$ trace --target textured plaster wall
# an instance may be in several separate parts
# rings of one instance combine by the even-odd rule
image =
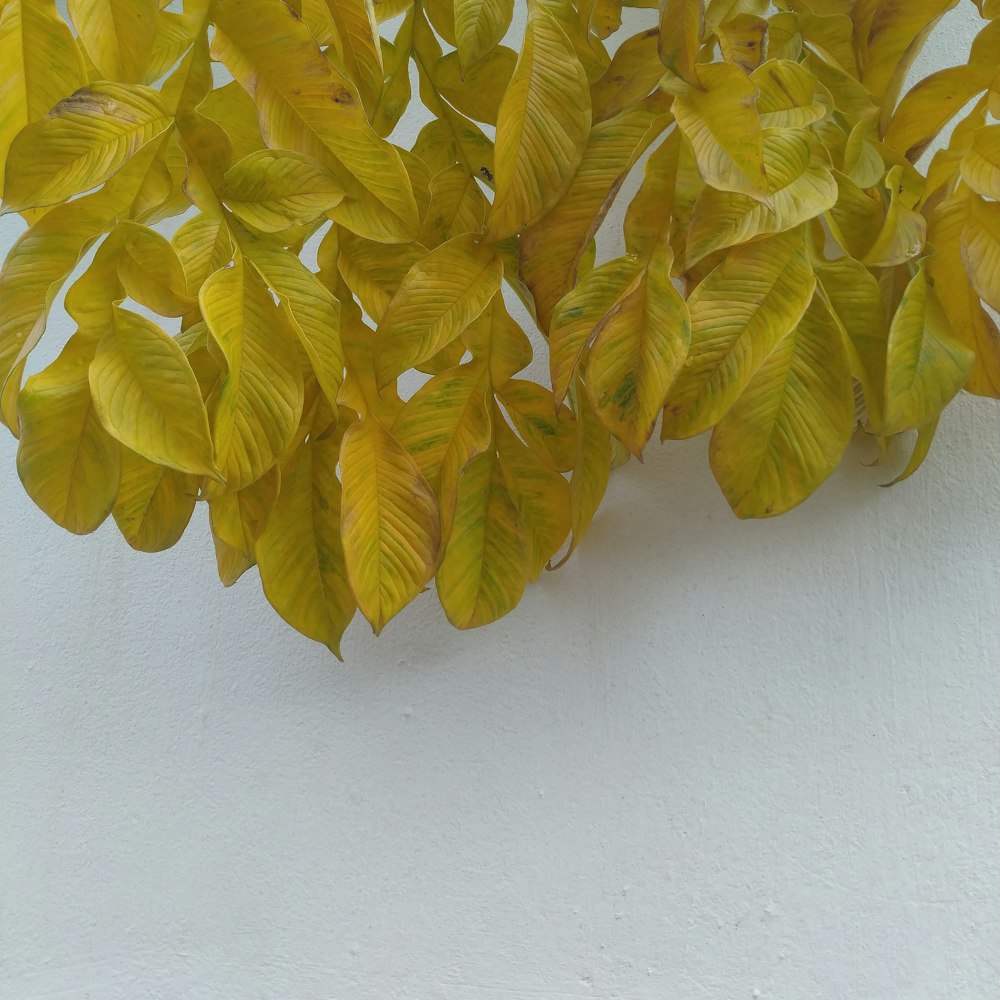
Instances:
[[[572,566],[534,586],[511,618],[474,635],[452,633],[428,594],[375,641],[359,623],[345,642],[346,668],[269,613],[252,574],[227,593],[216,582],[206,527],[199,519],[176,551],[152,558],[131,553],[109,525],[87,540],[66,537],[28,503],[15,477],[13,443],[0,445],[0,999],[86,1000],[611,1000],[994,1000],[1000,993],[1000,427],[996,405],[966,399],[947,412],[933,456],[917,479],[888,492],[861,445],[812,503],[773,523],[738,524],[707,472],[705,440],[660,448],[616,477],[607,507]],[[962,57],[971,20],[953,16],[930,62]],[[56,322],[43,361],[69,331]]]

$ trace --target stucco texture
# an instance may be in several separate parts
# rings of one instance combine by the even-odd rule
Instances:
[[[738,523],[707,471],[706,439],[651,448],[645,464],[620,471],[590,538],[564,571],[546,575],[507,620],[471,635],[452,632],[428,593],[375,640],[359,621],[345,640],[346,667],[289,629],[268,609],[252,572],[229,592],[217,583],[207,527],[200,514],[179,547],[158,557],[133,554],[109,524],[85,540],[64,535],[29,503],[15,477],[13,441],[0,443],[0,997],[4,1000],[452,1000],[993,1000],[1000,995],[1000,416],[996,404],[964,398],[948,411],[927,467],[904,486],[879,489],[893,469],[867,467],[874,455],[860,442],[813,501],[773,523]],[[971,33],[971,7],[950,18],[926,66],[964,56]],[[69,333],[55,321],[43,359]]]

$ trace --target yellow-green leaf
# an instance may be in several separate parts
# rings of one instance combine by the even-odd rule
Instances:
[[[341,528],[348,575],[357,604],[377,635],[389,620],[413,600],[434,575],[438,564],[440,543],[439,515],[434,495],[415,462],[398,441],[371,416],[352,426],[344,437],[340,460],[343,489]]]
[[[408,272],[380,320],[375,353],[376,377],[381,388],[405,371],[429,359],[454,340],[485,310],[501,286],[503,269],[491,246],[473,233],[455,238],[432,251]]]
[[[854,394],[846,347],[825,305],[816,297],[798,324],[775,345],[726,416],[717,424],[711,440],[710,455],[712,470],[735,513],[743,518],[775,516],[792,508],[812,494],[836,468],[850,440],[854,425]]]
[[[95,531],[111,512],[118,488],[121,469],[119,444],[106,433],[94,411],[88,379],[88,368],[96,349],[93,341],[75,336],[69,341],[57,360],[27,381],[18,401],[21,434],[17,457],[18,474],[29,496],[56,523],[77,535]]]
[[[436,579],[438,596],[451,624],[460,629],[479,627],[499,619],[515,608],[523,595],[528,573],[528,539],[519,514],[509,495],[495,450],[491,450],[471,460],[463,473],[459,485],[453,533],[447,546]]]
[[[672,253],[664,242],[654,253],[645,269],[640,271],[602,320],[586,363],[585,379],[590,399],[603,423],[635,455],[641,454],[670,389],[684,362],[691,336],[688,308],[671,281]]]
[[[215,401],[212,433],[218,462],[229,490],[240,489],[256,481],[279,460],[297,428],[303,407],[303,376],[295,354],[293,336],[282,313],[261,278],[239,255],[233,263],[210,277],[200,291],[201,311],[228,369]]]
[[[538,0],[530,0],[528,22],[523,46],[513,77],[500,108],[496,144],[496,195],[488,226],[489,238],[498,240],[524,230],[556,203],[565,191],[582,159],[591,124],[591,102],[587,76],[566,33]]]
[[[336,207],[344,199],[344,190],[332,172],[309,156],[286,150],[258,150],[234,164],[225,176],[224,201],[240,220],[263,233],[278,233],[292,226],[308,224]]]
[[[338,435],[325,439],[310,441],[301,447],[283,472],[280,492],[264,531],[257,543],[256,556],[265,595],[277,612],[293,627],[307,636],[326,645],[339,657],[341,636],[355,614],[355,601],[347,581],[347,572],[340,530],[341,506],[341,487],[336,473],[340,439]]]
[[[181,348],[171,337],[149,320],[120,308],[115,308],[112,328],[100,343],[89,371],[90,384],[96,412],[108,433],[127,447],[151,461],[185,472],[216,476],[208,416],[194,373]]]
[[[816,280],[809,263],[801,232],[790,232],[729,251],[726,261],[713,271],[692,293],[688,302],[692,330],[689,357],[668,398],[663,421],[664,438],[689,438],[715,425],[726,414],[760,366],[783,337],[798,324],[812,298]]]
[[[974,354],[954,338],[948,319],[927,278],[925,262],[921,263],[905,291],[890,328],[886,373],[886,406],[884,434],[895,434],[922,427],[934,419],[965,384],[974,362]]]
[[[170,548],[179,540],[191,519],[196,501],[197,480],[178,471],[155,464],[127,449],[122,449],[121,478],[112,514],[120,532],[131,547],[143,552],[159,552]]]

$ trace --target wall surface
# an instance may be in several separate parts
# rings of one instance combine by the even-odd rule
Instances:
[[[15,477],[13,442],[0,444],[0,861],[0,997],[4,1000],[612,1000],[994,1000],[1000,993],[1000,424],[996,405],[964,398],[948,412],[924,472],[892,491],[860,443],[814,501],[776,522],[743,524],[732,518],[707,469],[705,439],[651,450],[645,466],[622,471],[585,547],[564,571],[544,577],[508,620],[473,635],[453,633],[428,594],[375,641],[359,623],[345,641],[346,667],[284,626],[267,608],[252,573],[227,593],[217,583],[205,524],[199,519],[176,550],[158,557],[132,554],[110,524],[86,540],[65,536],[28,503]],[[967,13],[951,17],[930,62],[963,58],[972,25]],[[68,329],[57,320],[41,359],[52,356]]]

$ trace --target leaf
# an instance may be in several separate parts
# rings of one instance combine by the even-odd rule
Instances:
[[[691,267],[718,250],[796,228],[833,208],[838,198],[838,184],[832,172],[829,156],[821,143],[804,130],[795,129],[769,130],[764,132],[764,151],[769,193],[767,207],[749,196],[706,187],[693,210],[688,238],[687,267]]]
[[[495,451],[491,450],[471,460],[463,473],[459,485],[455,526],[436,576],[437,592],[449,620],[456,628],[465,629],[482,626],[499,619],[515,608],[524,593],[528,570],[528,539],[518,511],[509,496]]]
[[[585,379],[590,399],[604,425],[635,455],[641,455],[670,389],[684,362],[691,337],[691,329],[687,306],[671,281],[672,253],[667,243],[653,254],[646,269],[640,272],[601,322],[586,364]]]
[[[513,0],[454,0],[455,42],[463,69],[467,70],[474,66],[499,44],[507,32],[511,24],[514,6]]]
[[[712,470],[735,513],[743,518],[774,516],[793,508],[813,493],[837,467],[850,440],[855,422],[854,395],[846,348],[825,305],[816,297],[796,327],[782,338],[759,367],[732,408],[716,427],[709,446]]]
[[[344,359],[340,336],[340,303],[319,279],[309,271],[296,255],[282,250],[255,248],[250,252],[250,259],[268,286],[278,298],[282,311],[305,351],[321,389],[334,408],[344,376]]]
[[[1000,336],[996,324],[983,307],[978,294],[971,286],[962,253],[962,237],[971,209],[972,200],[966,192],[941,201],[930,217],[928,239],[935,252],[927,261],[927,274],[941,295],[955,335],[976,354],[976,361],[965,388],[972,393],[1000,398]]]
[[[576,437],[575,419],[569,407],[556,403],[552,392],[532,381],[523,379],[512,379],[497,389],[497,397],[502,404],[511,423],[522,439],[535,453],[548,459],[555,468],[562,472],[569,472],[573,466]]]
[[[0,9],[0,97],[0,172],[3,167],[11,143],[21,129],[44,116],[63,99],[86,85],[86,71],[80,51],[67,25],[57,13],[53,0],[8,0]],[[3,189],[3,180],[0,176],[0,194]]]
[[[420,236],[420,242],[432,249],[457,236],[469,233],[481,233],[486,217],[487,203],[477,183],[464,167],[456,164],[436,174],[430,184],[431,199]]]
[[[984,301],[995,310],[1000,309],[1000,203],[986,201],[976,196],[970,200],[968,218],[962,234],[962,254],[972,285]]]
[[[136,314],[116,307],[112,328],[101,341],[89,370],[89,377],[95,410],[106,431],[127,447],[151,461],[185,472],[211,476],[217,476],[208,417],[194,373],[179,345],[155,324]]]
[[[910,458],[906,466],[900,474],[890,482],[882,485],[887,488],[897,485],[913,476],[922,466],[927,457],[936,434],[940,418],[935,418],[925,426],[918,429],[916,441]]]
[[[1000,125],[993,125],[977,129],[972,133],[970,147],[963,157],[960,166],[962,178],[971,189],[985,198],[1000,199]]]
[[[213,10],[217,29],[213,45],[214,53],[253,96],[259,110],[261,130],[269,146],[294,150],[326,163],[344,187],[345,197],[332,213],[339,222],[358,233],[381,242],[399,242],[413,237],[419,223],[411,184],[398,152],[371,129],[356,89],[324,55],[306,27],[284,3],[258,4],[248,0],[216,0]]]
[[[591,127],[591,104],[587,76],[566,34],[538,0],[531,0],[524,42],[517,66],[500,108],[496,144],[496,195],[488,226],[489,239],[498,240],[522,231],[544,215],[563,195],[583,157],[584,146]]]
[[[831,95],[802,64],[791,60],[771,59],[753,72],[749,78],[759,89],[757,108],[762,129],[803,128],[821,121],[831,113],[833,101]]]
[[[474,120],[496,125],[503,97],[510,83],[517,61],[517,54],[509,48],[498,46],[486,53],[474,64],[463,66],[457,52],[450,53],[437,60],[433,68],[433,81],[441,96],[461,113]]]
[[[801,233],[793,232],[731,250],[725,261],[696,288],[688,300],[692,331],[689,357],[668,398],[663,419],[663,438],[689,438],[715,425],[726,414],[777,343],[798,324],[812,298],[816,280],[809,265]]]
[[[107,181],[139,150],[169,128],[173,122],[157,93],[147,87],[97,83],[64,99],[43,119],[28,125],[15,137],[8,154],[4,192],[5,212],[56,204]]]
[[[265,596],[278,613],[296,630],[329,647],[339,658],[341,637],[355,613],[355,601],[347,581],[347,571],[340,531],[341,487],[336,474],[340,439],[336,437],[308,442],[297,451],[281,477],[281,489],[265,529],[256,546],[256,554]]]
[[[180,539],[190,520],[195,507],[195,481],[185,474],[156,464],[126,449],[122,449],[121,478],[112,513],[120,532],[131,547],[143,552],[159,552],[170,548]]]
[[[213,497],[208,501],[212,530],[215,537],[229,547],[250,557],[254,557],[256,542],[266,527],[277,499],[281,484],[280,468],[275,465],[251,485]]]
[[[663,105],[651,104],[630,110],[597,125],[592,130],[581,162],[566,193],[542,219],[523,234],[520,247],[520,268],[525,283],[532,293],[536,314],[543,331],[550,328],[556,303],[575,285],[584,254],[605,218],[629,171],[669,121]]]
[[[690,143],[695,154],[702,179],[716,189],[746,194],[763,202],[767,201],[767,181],[764,168],[762,126],[755,105],[758,92],[753,82],[737,67],[726,64],[710,64],[698,68],[702,89],[686,87],[677,93],[673,107],[678,126]]]
[[[163,236],[151,229],[131,223],[122,223],[118,228],[121,250],[117,263],[119,275],[126,291],[131,298],[162,316],[180,317],[186,315],[197,306],[196,300],[188,295],[183,267],[173,247]]]
[[[890,328],[886,375],[886,407],[884,432],[888,435],[922,427],[935,419],[967,381],[975,356],[954,338],[947,318],[928,280],[925,262],[921,263],[905,291]]]
[[[343,493],[341,527],[348,576],[359,607],[376,634],[418,594],[435,573],[439,557],[440,527],[438,511],[433,493],[413,459],[389,432],[371,417],[353,425],[345,434],[340,459]]]
[[[157,30],[158,0],[68,0],[69,12],[86,52],[98,69],[101,79],[134,84],[140,81],[152,53]]]
[[[28,380],[18,399],[21,434],[17,457],[17,468],[21,481],[32,500],[56,523],[75,534],[87,534],[99,527],[110,513],[118,490],[120,471],[120,446],[104,430],[93,409],[87,372],[95,349],[93,341],[73,336],[55,362]]]
[[[454,340],[485,310],[500,288],[502,280],[502,264],[488,244],[473,233],[457,237],[437,248],[412,267],[403,280],[380,321],[376,343],[375,364],[378,384],[381,388],[408,369],[429,359]]]
[[[333,174],[309,156],[285,150],[261,150],[249,154],[230,168],[225,177],[224,201],[241,221],[263,233],[277,233],[296,225],[305,225],[324,215],[343,201],[345,191]]]
[[[700,86],[697,62],[705,27],[705,0],[660,0],[659,56],[663,64],[672,72],[694,87]]]
[[[239,254],[232,264],[210,276],[199,293],[201,312],[225,362],[227,372],[215,400],[212,434],[218,463],[229,490],[240,489],[256,481],[278,462],[298,427],[304,400],[302,373],[292,349],[292,332],[263,282]]]
[[[494,419],[498,453],[507,491],[524,525],[529,540],[527,562],[529,579],[536,580],[546,565],[563,545],[571,529],[572,520],[568,483],[550,464],[523,445],[503,419]]]
[[[347,75],[357,86],[369,116],[373,112],[382,89],[385,74],[374,6],[371,0],[326,0],[326,4],[338,34],[343,59],[342,64]]]

